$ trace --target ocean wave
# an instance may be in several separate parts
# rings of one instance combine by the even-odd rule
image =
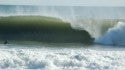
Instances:
[[[99,43],[107,45],[115,45],[113,46],[118,45],[125,46],[125,35],[124,37],[125,33],[125,22],[118,21],[120,22],[116,23],[118,24],[113,27],[109,29],[108,30],[104,35],[105,36],[103,36],[97,40],[97,43]]]
[[[18,40],[27,41],[25,40],[29,41],[33,41],[50,42],[56,42],[54,43],[63,42],[67,42],[65,43],[70,42],[68,43],[72,42],[75,42],[88,44],[93,43],[93,39],[94,40],[89,33],[85,30],[77,30],[72,28],[70,24],[70,23],[65,22],[58,18],[42,16],[11,16],[9,17],[1,17],[0,22],[0,39],[3,40],[13,40],[20,41]]]
[[[119,37],[120,41],[115,41],[114,39],[118,38],[118,37],[112,38],[113,42],[113,43],[107,43],[101,40],[106,35],[107,35],[106,38],[107,39],[109,35],[110,38],[109,32],[109,28],[110,29],[115,27],[115,25],[120,24],[118,22],[124,21],[125,15],[124,16],[125,8],[123,7],[101,7],[89,6],[91,7],[83,6],[34,6],[28,5],[30,6],[22,5],[0,5],[0,19],[1,25],[4,21],[3,27],[0,27],[1,32],[2,32],[0,36],[2,40],[3,38],[7,39],[17,37],[22,39],[26,38],[34,40],[36,40],[36,37],[39,37],[40,40],[42,39],[40,37],[43,36],[42,40],[48,40],[53,41],[56,39],[57,41],[65,39],[65,41],[73,40],[73,39],[78,42],[78,41],[81,42],[86,42],[85,39],[83,40],[82,41],[83,37],[88,39],[87,43],[88,42],[93,41],[95,38],[95,43],[107,44],[114,45],[124,45],[124,40]],[[40,36],[41,33],[38,30],[42,28],[38,25],[32,24],[28,27],[27,28],[27,23],[42,23],[40,22],[48,23],[48,21],[52,23],[65,23],[67,24],[58,24],[60,25],[56,24],[53,26],[57,25],[57,27],[53,27],[51,28],[50,26],[50,31],[54,29],[56,30],[55,32],[57,33],[57,29],[58,30],[61,28],[63,29],[63,32],[61,33],[58,32],[58,37],[56,34],[54,37],[54,33],[49,34],[47,34],[51,32],[47,32],[44,30],[46,33],[45,34]],[[4,31],[4,29],[2,30],[6,24],[7,23],[16,23],[14,22],[18,23],[17,22],[21,24],[17,26],[14,24],[12,24],[13,26],[12,28],[9,28],[9,27]],[[47,17],[44,19],[42,19],[46,21],[41,21],[40,17],[38,18],[38,15],[39,16],[43,16]],[[12,32],[18,33],[19,32],[26,32],[24,33],[18,34],[15,36],[16,35]],[[29,18],[28,16],[33,16],[28,21],[27,18]],[[5,32],[6,31],[11,32],[8,34],[4,34]],[[28,33],[25,31],[29,30],[32,33]],[[65,34],[66,30],[68,35],[69,36],[65,35]],[[46,29],[49,28],[45,26],[44,28]],[[20,15],[23,18],[19,18]],[[37,17],[33,18],[32,18],[34,16],[36,16],[37,16]],[[111,42],[111,39],[108,39],[110,42]],[[75,31],[72,32],[73,28]],[[125,32],[121,33],[119,34],[125,34],[123,33]],[[71,39],[66,39],[66,38],[70,38]],[[21,23],[25,23],[25,25],[23,24]],[[125,37],[120,36],[123,38]],[[17,18],[16,18],[17,16],[19,17]],[[72,28],[70,26],[71,24]],[[13,27],[15,27],[17,28],[13,28]],[[67,31],[68,29],[70,31]],[[4,19],[6,18],[7,20]],[[112,35],[112,30],[111,33]],[[116,35],[119,36],[121,35]],[[24,19],[22,20],[20,19]],[[26,20],[24,20],[25,18]],[[54,28],[58,28],[56,29]],[[23,17],[24,16],[26,17]],[[52,18],[53,17],[55,18]],[[25,28],[22,28],[23,27]],[[10,31],[11,30],[13,31]],[[87,33],[84,33],[85,32]],[[102,41],[99,41],[100,40]]]

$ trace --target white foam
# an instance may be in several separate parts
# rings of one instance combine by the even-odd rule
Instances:
[[[121,45],[125,46],[125,22],[118,22],[117,25],[116,25],[112,28],[109,29],[105,35],[100,38],[100,39],[95,42],[108,45]]]
[[[125,51],[100,51],[85,49],[71,49],[73,48],[65,49],[67,48],[59,49],[47,49],[47,48],[31,49],[27,48],[29,49],[13,48],[9,48],[11,49],[0,49],[0,69],[34,69],[51,70],[118,70],[116,69],[123,70],[125,65],[124,61],[125,63],[124,57],[125,59],[125,54],[124,56]]]

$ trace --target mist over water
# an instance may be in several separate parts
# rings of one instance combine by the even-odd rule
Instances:
[[[34,15],[49,16],[55,17],[70,18],[74,19],[78,18],[76,19],[86,18],[84,19],[89,18],[89,19],[92,18],[96,18],[100,19],[101,18],[106,19],[110,18],[111,19],[116,19],[125,18],[124,11],[125,13],[125,8],[123,7],[99,7],[83,6],[34,6],[18,5],[0,5],[0,15],[2,16],[6,15],[7,16],[22,15]]]
[[[92,18],[96,19],[94,18],[101,19],[99,18],[106,19],[116,19],[125,18],[124,11],[125,13],[125,8],[123,7],[99,7],[83,6],[34,6],[30,5],[32,6],[20,5],[0,5],[0,16],[9,16],[24,15],[34,15],[49,16],[56,17],[65,18],[80,19],[84,18],[85,19],[94,19]]]

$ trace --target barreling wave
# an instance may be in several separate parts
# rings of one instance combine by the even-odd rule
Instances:
[[[87,43],[92,43],[93,41],[93,39],[88,32],[84,30],[80,30],[72,29],[70,24],[66,22],[64,22],[60,19],[51,17],[39,16],[11,16],[9,17],[1,17],[0,22],[0,39],[3,40],[24,40],[22,41],[26,40],[33,41],[50,42],[54,42],[56,43],[61,42],[61,43],[65,42],[63,43],[72,42],[85,43],[89,44]]]
[[[89,32],[91,36],[95,38],[95,43],[98,44],[106,45],[121,46],[125,46],[125,36],[124,38],[125,31],[124,33],[125,29],[125,19],[80,19],[82,20],[78,19],[77,20],[73,20],[72,24],[71,24],[73,28],[81,30],[85,30]]]
[[[27,41],[25,40],[34,41],[50,42],[59,43],[57,42],[62,43],[71,42],[88,43],[92,43],[94,39],[92,38],[95,38],[95,43],[106,45],[125,45],[124,34],[124,22],[125,20],[123,19],[78,19],[70,21],[69,21],[70,23],[62,21],[61,19],[57,18],[42,16],[12,16],[8,17],[1,17],[0,20],[0,39],[3,40],[18,40]]]
[[[100,37],[107,32],[109,28],[114,27],[114,25],[116,25],[118,21],[122,21],[124,19],[75,19],[70,21],[71,23],[72,28],[80,30],[84,30],[88,31],[91,35],[92,37],[96,38],[96,39]]]
[[[24,39],[26,38],[30,40],[36,40],[36,38],[37,36],[39,40],[41,40],[41,36],[43,37],[42,40],[57,41],[61,40],[70,41],[74,39],[74,41],[81,42],[83,38],[86,43],[85,39],[86,37],[88,41],[93,40],[91,37],[95,38],[95,43],[98,43],[112,45],[124,45],[119,43],[121,43],[121,41],[118,40],[116,42],[116,38],[118,38],[121,40],[120,35],[110,38],[112,39],[107,39],[107,38],[112,36],[108,34],[112,34],[112,28],[116,28],[115,27],[120,25],[117,24],[123,23],[125,20],[125,16],[124,11],[125,13],[125,7],[94,7],[88,6],[90,7],[82,6],[34,6],[16,5],[0,5],[0,25],[1,31],[0,39],[18,39],[16,38]],[[44,23],[42,29],[44,33],[44,36],[41,32],[41,23]],[[110,43],[104,40],[106,38],[109,42],[110,40]],[[38,16],[48,16],[46,17],[40,17]],[[120,34],[124,33],[123,30]],[[7,17],[9,16],[14,16],[12,17]],[[52,18],[52,17],[56,17],[57,18]],[[122,43],[124,43],[123,39],[122,42]],[[113,43],[111,43],[112,40]],[[54,36],[57,35],[59,36]],[[47,32],[46,30],[47,28]]]

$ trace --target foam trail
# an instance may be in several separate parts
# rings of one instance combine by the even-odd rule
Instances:
[[[104,44],[107,45],[120,45],[125,46],[125,35],[124,37],[125,33],[125,22],[118,22],[117,25],[113,26],[115,27],[109,29],[106,34],[96,41],[98,43]]]

